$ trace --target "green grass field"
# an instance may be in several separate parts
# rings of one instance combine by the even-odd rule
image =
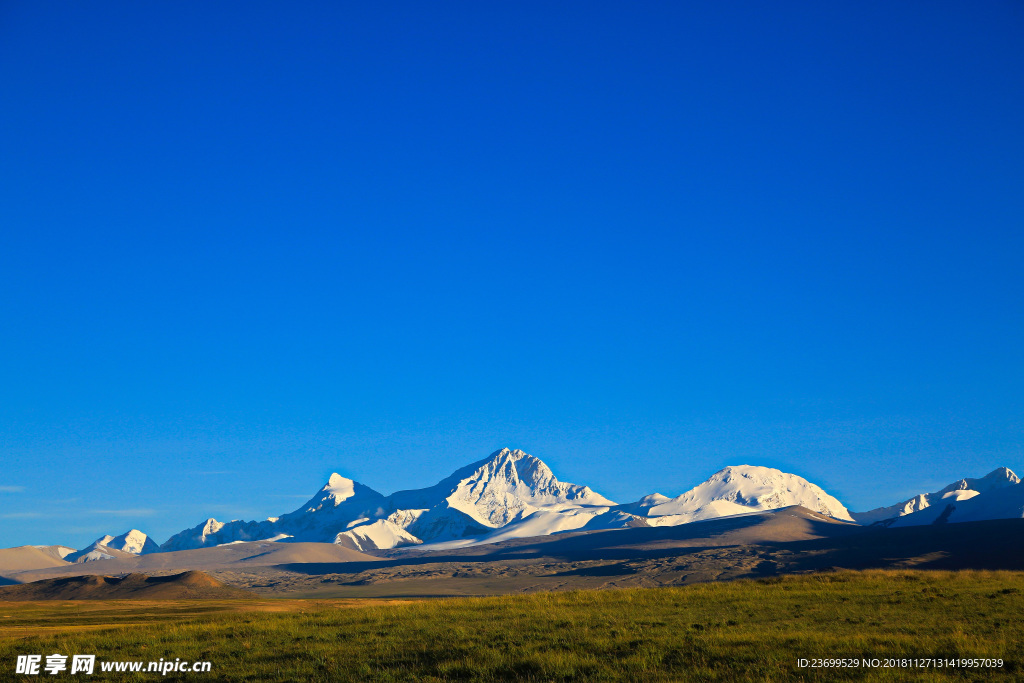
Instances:
[[[1017,572],[955,572],[869,571],[834,573],[672,588],[589,591],[411,602],[260,600],[248,602],[104,603],[0,603],[0,680],[13,673],[17,654],[96,654],[99,660],[209,660],[213,672],[175,675],[96,673],[91,680],[369,681],[510,680],[549,681],[621,681],[962,680],[1021,679],[1024,633],[1024,574]],[[991,658],[1004,660],[1003,669],[799,669],[797,658]]]

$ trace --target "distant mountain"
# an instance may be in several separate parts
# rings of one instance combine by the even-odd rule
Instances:
[[[373,521],[382,515],[386,506],[384,496],[371,488],[335,473],[331,475],[325,486],[305,504],[296,510],[268,522],[273,532],[269,535],[288,534],[298,541],[333,542],[338,532],[357,520]]]
[[[623,507],[624,511],[650,518],[652,526],[673,525],[711,518],[798,505],[839,520],[853,521],[848,510],[836,499],[814,484],[798,476],[767,467],[744,465],[726,467],[698,486],[675,498],[654,494]]]
[[[226,523],[220,522],[213,518],[209,518],[192,528],[182,531],[174,535],[159,547],[162,552],[192,549],[215,546],[240,541],[251,541],[267,539],[274,535],[270,521],[260,522],[246,522],[235,520]]]
[[[55,558],[63,560],[68,555],[77,551],[75,549],[67,546],[59,545],[38,545],[33,547],[39,549]]]
[[[540,511],[565,511],[583,508],[608,508],[616,504],[587,487],[559,481],[547,465],[537,458],[522,451],[503,448],[484,459],[460,469],[433,486],[424,489],[400,491],[387,498],[388,509],[393,517],[409,520],[406,529],[424,541],[438,541],[483,535]]]
[[[0,577],[2,577],[22,571],[68,565],[64,558],[75,550],[64,546],[23,546],[4,549],[0,549]],[[0,579],[0,584],[4,583]]]
[[[924,509],[891,520],[888,525],[898,527],[979,521],[999,519],[1017,519],[1024,518],[1024,485],[1018,482],[1014,484],[996,485],[979,492],[969,489],[955,489],[954,491],[971,491],[975,494],[959,496],[946,494]],[[1017,478],[1010,472],[1011,477]]]
[[[158,545],[148,537],[148,535],[136,529],[132,529],[118,536],[103,536],[94,543],[113,549],[137,555],[160,551]]]
[[[66,561],[79,563],[100,560],[121,558],[126,556],[146,554],[160,551],[159,546],[144,533],[136,529],[132,529],[118,536],[104,535],[85,548],[63,556]]]
[[[323,487],[307,502],[291,513],[259,522],[232,521],[224,523],[210,518],[196,526],[174,535],[160,547],[162,551],[170,551],[209,547],[235,542],[245,542],[270,539],[282,540],[288,538],[299,541],[334,542],[336,535],[354,521],[362,518],[369,522],[383,511],[384,496],[368,487],[334,472]]]
[[[891,506],[878,508],[864,512],[851,513],[855,521],[861,524],[890,523],[897,518],[913,514],[939,504],[943,510],[946,505],[968,500],[981,494],[1019,484],[1021,480],[1008,468],[1000,467],[981,478],[966,478],[958,480],[935,492],[919,494],[909,499]]]

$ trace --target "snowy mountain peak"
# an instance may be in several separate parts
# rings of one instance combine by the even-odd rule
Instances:
[[[481,534],[490,529],[504,526],[514,520],[519,520],[538,510],[558,510],[581,507],[610,506],[615,504],[587,487],[559,481],[543,461],[518,449],[501,448],[483,459],[461,468],[431,487],[396,492],[387,498],[387,509],[395,513],[423,510],[407,528],[424,541]]]
[[[640,505],[647,506],[651,506],[663,503],[669,501],[670,497],[657,493],[653,493],[643,497],[638,501]]]
[[[548,496],[560,503],[572,502],[587,505],[614,505],[613,502],[595,493],[588,487],[559,481],[549,467],[540,459],[517,449],[503,448],[490,456],[489,461],[477,470],[477,480],[488,480],[489,468],[495,474],[489,479],[500,478],[510,483],[517,482],[529,489],[533,497],[541,497]]]
[[[99,556],[112,557],[108,554],[104,555],[104,551],[114,550],[134,555],[146,554],[160,551],[159,547],[143,532],[136,529],[132,529],[118,536],[106,535],[102,536],[85,548],[68,556],[74,561],[89,554],[92,559],[104,559]]]
[[[1020,483],[1019,477],[1006,467],[999,467],[983,477],[979,478],[965,478],[955,481],[934,494],[924,494],[934,497],[944,497],[944,494],[957,491],[973,491],[979,493],[984,493],[996,489]]]
[[[998,467],[982,479],[987,480],[1004,480],[1010,484],[1017,484],[1021,482],[1021,478],[1008,468],[1004,467]]]
[[[136,529],[132,529],[116,537],[105,536],[104,539],[110,539],[102,544],[108,547],[133,554],[141,554],[157,552],[159,548],[156,543],[149,538],[147,534]]]
[[[942,489],[937,493],[944,493],[957,490],[971,490],[982,493],[999,488],[1020,483],[1020,478],[1007,467],[999,467],[983,477],[979,478],[965,478],[957,481]]]
[[[161,551],[172,551],[206,547],[236,541],[251,541],[274,536],[273,532],[267,533],[273,528],[272,524],[265,522],[249,522],[233,521],[225,523],[219,522],[213,518],[209,518],[192,528],[184,530],[174,535],[160,546]]]
[[[214,534],[221,530],[225,525],[212,518],[208,518],[202,526],[201,530],[204,535]]]
[[[347,503],[349,507],[383,499],[382,495],[376,491],[351,479],[344,477],[337,473],[332,473],[324,487],[304,505],[294,512],[313,512],[335,508]]]
[[[355,493],[355,482],[336,473],[332,473],[322,491],[332,499],[336,505],[352,497]]]
[[[721,508],[725,504],[732,512],[775,509],[795,505],[799,505],[837,519],[852,521],[848,510],[836,499],[814,484],[801,477],[772,468],[758,466],[742,465],[727,467],[714,474],[705,482],[676,498],[651,507],[649,514],[653,516],[676,515],[699,516],[701,511],[710,507]]]
[[[501,448],[486,459],[457,472],[449,480],[459,476],[446,500],[448,505],[491,527],[502,526],[537,509],[573,506],[613,506],[613,502],[594,492],[588,487],[558,481],[549,467],[541,460],[520,450]]]
[[[1003,479],[1012,484],[1017,484],[1021,482],[1020,477],[1016,475],[1013,471],[1005,467],[998,467],[982,479]]]
[[[520,480],[532,486],[541,486],[555,479],[553,472],[543,461],[518,449],[513,450],[503,448],[491,455],[491,461],[500,466],[513,469]]]

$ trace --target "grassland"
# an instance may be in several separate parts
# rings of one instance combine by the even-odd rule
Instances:
[[[359,681],[529,680],[534,681],[619,681],[963,680],[1020,679],[1023,675],[1021,646],[1024,641],[1024,572],[982,572],[868,571],[834,573],[667,588],[547,593],[516,596],[399,602],[304,600],[200,601],[169,603],[7,603],[0,605],[0,679],[13,672],[16,654],[95,653],[102,660],[206,659],[214,664],[211,674],[95,674],[94,680]],[[820,671],[796,668],[797,658],[1002,658],[1003,669],[851,669]]]

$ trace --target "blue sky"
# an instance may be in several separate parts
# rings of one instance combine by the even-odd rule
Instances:
[[[654,490],[676,496],[727,464],[765,464],[806,476],[858,511],[1002,466],[1024,468],[1024,162],[1024,5],[1007,2],[717,3],[141,3],[5,2],[0,8],[0,460],[0,546],[60,542],[78,546],[134,525],[159,540],[206,518],[260,518],[294,509],[335,470],[384,492],[425,485],[507,444],[548,461],[558,475],[626,503]]]

